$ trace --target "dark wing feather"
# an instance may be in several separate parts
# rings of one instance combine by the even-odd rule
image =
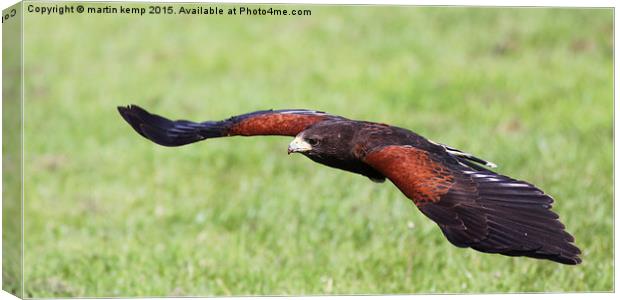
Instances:
[[[457,159],[447,154],[442,155],[428,152],[411,146],[384,146],[372,151],[367,154],[364,161],[391,180],[401,191],[413,201],[424,214],[436,222],[449,241],[458,247],[470,247],[479,251],[514,256],[524,256],[547,259],[566,264],[577,264],[581,262],[579,249],[573,245],[574,238],[564,230],[564,226],[558,219],[558,215],[550,210],[553,199],[542,191],[529,183],[503,176],[482,168],[475,169],[459,163]]]
[[[158,115],[152,114],[136,105],[131,105],[124,107],[118,107],[118,111],[125,120],[131,125],[134,130],[144,137],[158,144],[165,146],[179,146],[211,138],[240,135],[240,136],[271,135],[295,136],[309,126],[327,119],[345,118],[330,115],[323,112],[308,110],[264,110],[236,116],[220,121],[195,122],[184,120],[173,121]]]

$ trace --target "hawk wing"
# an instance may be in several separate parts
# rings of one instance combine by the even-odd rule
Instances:
[[[345,119],[318,111],[300,109],[296,110],[264,110],[231,117],[225,120],[217,121],[194,122],[185,120],[177,120],[173,121],[155,114],[150,113],[135,104],[124,107],[118,107],[119,113],[133,128],[137,132],[144,137],[158,144],[165,146],[180,146],[210,138],[234,136],[274,135],[295,136],[309,126],[327,119]]]
[[[579,249],[572,244],[574,238],[564,230],[564,226],[558,219],[558,215],[551,211],[552,198],[531,184],[500,175],[480,167],[475,168],[461,163],[459,158],[446,154],[436,154],[410,146],[390,146],[376,147],[362,159],[368,164],[391,180],[428,217],[437,223],[449,241],[459,247],[470,247],[479,251],[514,256],[525,256],[548,259],[565,264],[577,264],[581,262]]]

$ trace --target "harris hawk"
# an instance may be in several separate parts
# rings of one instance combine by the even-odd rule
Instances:
[[[469,247],[482,252],[546,259],[565,264],[580,264],[580,251],[574,244],[574,238],[566,231],[557,214],[550,210],[554,199],[532,184],[493,172],[494,164],[451,147],[431,141],[409,130],[380,123],[352,120],[318,111],[301,109],[256,111],[219,121],[194,122],[185,120],[172,120],[150,113],[135,104],[124,107],[118,107],[118,111],[137,133],[159,145],[175,147],[217,137],[269,135],[290,136],[295,137],[288,147],[288,153],[300,153],[320,164],[363,175],[376,182],[383,182],[387,178],[418,207],[421,212],[438,224],[445,237],[457,247]]]

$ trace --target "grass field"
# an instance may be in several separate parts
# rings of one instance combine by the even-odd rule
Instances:
[[[259,295],[584,291],[608,291],[613,289],[612,83],[613,11],[600,9],[519,9],[311,6],[312,16],[297,17],[72,15],[52,16],[25,15],[25,32],[25,275],[27,297],[92,296]],[[194,120],[219,119],[253,110],[275,108],[313,108],[353,118],[395,124],[497,163],[499,172],[534,183],[556,198],[555,209],[583,252],[583,265],[567,266],[545,261],[485,254],[451,246],[434,223],[422,215],[391,183],[375,184],[363,177],[320,166],[299,155],[286,156],[287,137],[234,138],[214,140],[178,148],[165,148],[152,144],[136,134],[119,116],[115,106],[134,103],[166,116]]]

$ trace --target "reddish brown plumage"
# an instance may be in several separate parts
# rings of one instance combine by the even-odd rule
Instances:
[[[231,126],[228,132],[231,135],[253,136],[254,135],[275,135],[294,136],[309,126],[328,117],[324,115],[283,114],[273,113],[271,114],[265,114],[241,120],[241,121]]]
[[[427,202],[437,202],[450,189],[454,182],[451,173],[445,166],[434,161],[429,157],[427,152],[410,146],[385,146],[366,155],[364,161],[368,164],[391,180],[399,189],[419,206]]]
[[[479,251],[514,256],[524,256],[547,259],[566,264],[578,264],[580,251],[573,243],[574,239],[564,228],[557,215],[551,211],[552,198],[532,184],[495,173],[483,167],[492,164],[456,149],[429,141],[409,130],[384,124],[352,120],[311,110],[266,110],[236,116],[220,121],[193,122],[182,120],[173,121],[150,113],[136,106],[119,107],[120,114],[138,133],[156,143],[166,146],[178,146],[210,138],[230,136],[276,135],[297,136],[295,141],[300,148],[289,148],[289,152],[300,152],[312,160],[321,164],[366,176],[374,181],[380,182],[387,178],[415,203],[422,213],[437,223],[442,232],[450,242],[459,247],[470,247]]]

